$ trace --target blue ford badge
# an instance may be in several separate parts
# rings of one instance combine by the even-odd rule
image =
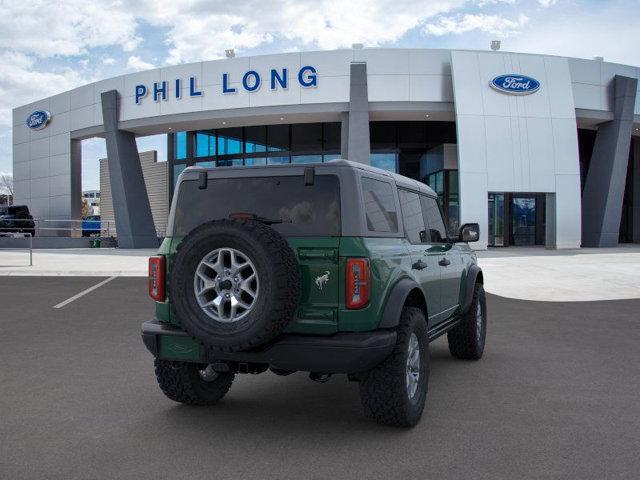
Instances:
[[[51,118],[50,112],[42,110],[38,110],[29,115],[26,121],[26,125],[31,129],[38,130],[42,129],[46,127]]]
[[[505,75],[501,75],[494,78],[490,81],[490,86],[494,89],[503,93],[515,95],[526,95],[534,93],[540,89],[540,82],[533,78],[524,75],[516,74],[507,74]]]

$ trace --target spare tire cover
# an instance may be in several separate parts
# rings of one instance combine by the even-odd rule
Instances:
[[[172,267],[169,289],[169,297],[178,319],[185,330],[206,347],[221,352],[246,350],[269,341],[278,335],[295,316],[300,293],[300,272],[295,254],[286,241],[277,231],[262,223],[254,221],[216,220],[199,226],[188,234],[178,247]]]

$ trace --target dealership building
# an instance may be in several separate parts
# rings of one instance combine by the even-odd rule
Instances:
[[[109,188],[120,247],[157,246],[156,230],[135,139],[140,136],[167,133],[166,199],[169,203],[178,174],[189,165],[215,167],[324,162],[340,157],[394,171],[426,183],[435,190],[451,230],[466,222],[479,222],[482,236],[478,246],[541,245],[553,248],[602,247],[640,241],[640,96],[637,91],[640,68],[595,60],[489,51],[355,48],[347,50],[291,53],[235,58],[179,65],[124,75],[90,84],[13,110],[13,148],[15,204],[28,204],[34,217],[54,220],[79,219],[81,208],[81,140],[93,137],[106,138]]]

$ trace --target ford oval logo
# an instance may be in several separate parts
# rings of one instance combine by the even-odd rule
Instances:
[[[49,122],[51,118],[50,112],[43,110],[38,110],[29,115],[26,121],[26,125],[31,129],[38,130],[45,128]]]
[[[515,95],[526,95],[534,93],[540,89],[540,82],[534,78],[518,74],[507,74],[505,75],[501,75],[494,78],[490,81],[490,86],[494,89],[503,93]]]

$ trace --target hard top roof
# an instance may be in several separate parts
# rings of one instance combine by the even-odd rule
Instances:
[[[225,176],[228,177],[230,171],[236,170],[240,173],[249,169],[253,171],[263,169],[267,169],[273,171],[280,169],[290,169],[294,168],[298,170],[307,167],[313,167],[320,172],[324,169],[332,169],[336,167],[357,169],[363,171],[386,177],[395,182],[397,186],[403,187],[422,192],[431,196],[436,196],[435,192],[427,185],[419,181],[369,165],[343,159],[337,159],[322,163],[296,164],[264,165],[250,166],[231,166],[222,168],[195,166],[188,167],[183,171],[186,173],[194,171],[199,171],[206,170],[210,176],[215,177],[217,172],[226,172]]]

